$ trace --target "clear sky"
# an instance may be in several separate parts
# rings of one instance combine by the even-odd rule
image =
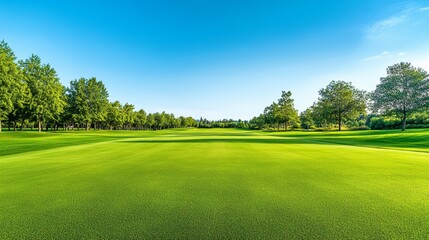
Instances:
[[[385,72],[386,67],[401,61],[410,61],[413,65],[429,69],[429,0],[414,1],[384,0],[312,1],[251,1],[202,0],[118,1],[24,1],[2,1],[0,8],[0,39],[4,39],[12,48],[19,59],[27,58],[32,53],[39,55],[44,63],[48,63],[56,69],[62,82],[67,85],[71,80],[82,77],[96,77],[104,82],[110,93],[110,100],[118,100],[122,103],[128,102],[149,112],[162,111],[198,118],[202,116],[212,120],[225,118],[248,119],[262,112],[265,107],[280,97],[282,90],[291,90],[297,107],[301,111],[311,105],[318,97],[318,90],[333,80],[351,81],[357,87],[371,92]]]

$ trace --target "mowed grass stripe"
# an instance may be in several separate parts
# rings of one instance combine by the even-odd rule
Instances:
[[[197,134],[195,138],[187,132],[183,136],[166,136],[152,137],[154,141],[145,138],[126,139],[94,145],[86,145],[0,157],[1,215],[8,217],[0,219],[2,238],[230,238],[426,238],[428,226],[428,166],[426,154],[323,144],[301,143],[295,140],[276,144],[269,143],[273,137],[261,136],[243,142],[240,136],[233,135],[230,142],[223,133],[211,138],[204,134]]]

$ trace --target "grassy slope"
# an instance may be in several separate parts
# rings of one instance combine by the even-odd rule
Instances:
[[[25,133],[0,133],[0,167],[0,238],[165,238],[324,238],[414,238],[429,239],[429,163],[428,152],[429,130],[415,130],[402,133],[395,131],[376,131],[333,133],[267,133],[236,130],[181,130],[153,132],[115,132],[47,134]]]

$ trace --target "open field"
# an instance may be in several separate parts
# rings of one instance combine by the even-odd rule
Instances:
[[[79,239],[134,238],[176,238],[201,239],[236,238],[363,239],[429,239],[429,130],[328,132],[271,132],[211,129],[181,129],[177,130],[131,132],[119,131],[39,133],[31,132],[4,132],[0,134],[0,239],[19,238],[38,239],[61,238]]]

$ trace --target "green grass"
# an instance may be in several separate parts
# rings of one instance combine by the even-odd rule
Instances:
[[[429,130],[332,132],[285,132],[281,133],[237,130],[204,129],[133,132],[78,132],[60,133],[4,132],[0,134],[0,239],[110,239],[138,238],[143,239],[163,238],[172,239],[182,238],[193,239],[246,238],[282,239],[287,238],[312,239],[429,239]]]

